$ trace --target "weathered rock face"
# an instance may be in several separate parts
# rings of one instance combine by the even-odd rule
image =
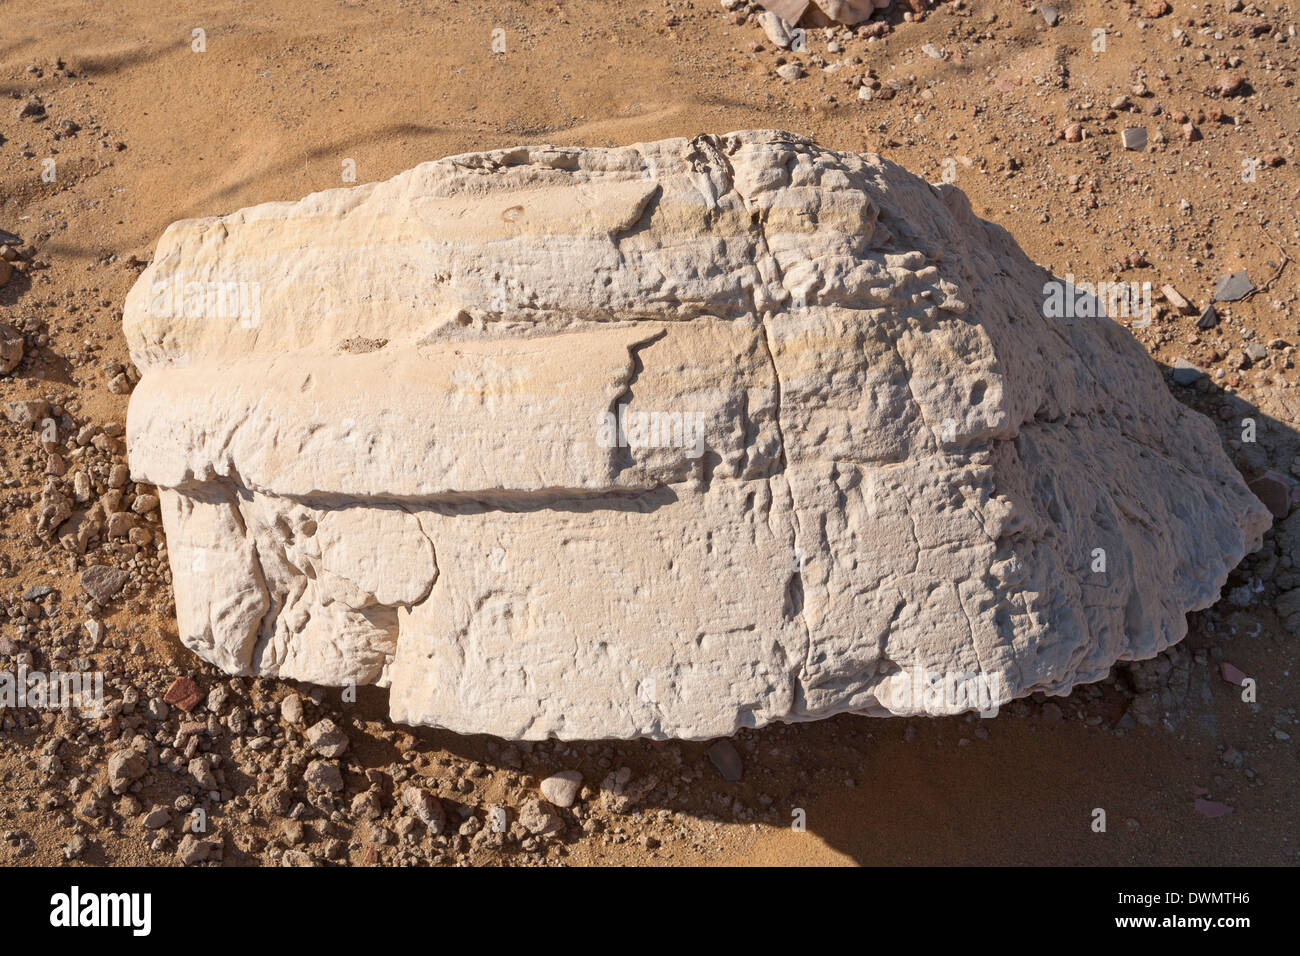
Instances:
[[[828,151],[785,133],[749,132],[606,149],[531,147],[446,158],[382,182],[172,225],[126,303],[124,325],[142,380],[131,398],[128,437],[134,479],[159,486],[183,642],[226,672],[389,685],[395,720],[512,737],[713,737],[747,726],[850,712],[948,714],[1102,678],[1115,660],[1151,657],[1185,634],[1185,612],[1212,604],[1229,569],[1257,543],[1270,518],[1230,465],[1209,422],[1175,402],[1143,349],[1115,321],[1044,318],[1045,271],[1028,260],[1004,230],[976,218],[958,189],[931,185],[878,157]]]

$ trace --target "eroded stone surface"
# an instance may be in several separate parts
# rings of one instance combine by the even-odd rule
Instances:
[[[512,737],[718,737],[741,727],[837,714],[951,713],[1102,678],[1115,660],[1148,658],[1184,636],[1186,611],[1212,604],[1229,569],[1257,544],[1270,518],[1226,459],[1211,424],[1174,401],[1142,347],[1110,319],[1044,319],[1044,270],[1030,262],[1004,230],[976,218],[958,189],[927,183],[879,157],[830,152],[788,134],[760,131],[603,149],[524,147],[428,162],[391,180],[172,225],[126,303],[124,325],[141,380],[132,397],[127,431],[134,480],[158,485],[183,642],[223,670],[329,684],[388,684],[395,720]],[[622,407],[626,442],[608,425]],[[959,694],[925,692],[937,677]]]

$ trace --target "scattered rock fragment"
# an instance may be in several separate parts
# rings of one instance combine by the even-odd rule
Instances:
[[[776,46],[782,49],[789,49],[792,43],[792,36],[789,24],[775,13],[769,10],[765,10],[758,15],[758,22],[770,41]]]
[[[15,110],[16,117],[20,119],[32,119],[37,120],[44,119],[46,115],[46,109],[42,101],[37,97],[29,97],[21,102]]]
[[[1229,72],[1219,76],[1216,82],[1216,89],[1221,96],[1230,97],[1244,94],[1248,87],[1246,79],[1239,73]]]
[[[760,4],[764,9],[773,13],[781,18],[788,24],[798,24],[810,5],[811,0],[772,0]],[[749,0],[724,0],[723,5],[729,11],[749,5]]]
[[[1212,298],[1213,302],[1231,302],[1238,301],[1254,291],[1255,287],[1245,272],[1239,272],[1230,274],[1224,274],[1217,277]]]
[[[583,776],[579,771],[567,770],[556,773],[543,779],[539,785],[539,789],[543,797],[552,804],[561,808],[570,808],[576,800],[582,784]]]
[[[402,792],[403,803],[426,827],[431,834],[437,835],[442,833],[446,825],[446,814],[440,801],[432,794],[419,786],[409,785]]]
[[[531,834],[535,836],[549,836],[562,832],[564,827],[563,821],[557,813],[543,801],[538,799],[530,799],[524,803],[519,812],[519,823]]]
[[[1247,678],[1246,674],[1238,668],[1229,662],[1224,661],[1220,663],[1221,675],[1226,682],[1237,686],[1241,686]]]
[[[127,374],[123,372],[118,372],[111,376],[107,383],[107,387],[110,393],[120,395],[128,395],[132,390],[133,386]]]
[[[217,790],[219,785],[212,771],[211,762],[207,756],[198,756],[189,761],[187,769],[191,777],[202,790],[208,791]]]
[[[324,759],[316,759],[310,763],[304,772],[303,779],[312,788],[326,792],[337,793],[343,789],[344,783],[341,771],[337,763]]]
[[[1222,817],[1232,813],[1234,808],[1226,804],[1199,797],[1195,799],[1195,811],[1208,818],[1213,819]]]
[[[148,761],[142,752],[129,748],[114,752],[107,761],[108,784],[114,794],[123,794],[131,785],[148,771]]]
[[[171,821],[171,813],[166,807],[157,807],[146,814],[142,821],[143,828],[154,830],[160,829],[169,825]]]
[[[708,748],[707,753],[708,757],[724,780],[731,782],[739,781],[743,773],[743,767],[740,755],[730,740],[724,738],[716,741]]]
[[[306,738],[309,746],[324,757],[335,758],[340,756],[348,749],[349,739],[333,720],[326,718],[315,724],[306,731]]]
[[[164,701],[179,708],[186,713],[190,713],[204,699],[204,693],[194,681],[188,677],[180,676],[174,680],[164,695]]]
[[[0,375],[6,375],[13,371],[20,363],[24,355],[25,341],[23,335],[6,323],[0,322]]]
[[[126,538],[135,526],[135,516],[127,512],[114,512],[109,515],[106,525],[106,531],[109,538],[114,539]]]
[[[64,856],[65,860],[71,860],[78,859],[83,855],[90,842],[81,834],[74,834],[69,840],[64,849]]]
[[[287,723],[295,725],[301,723],[303,718],[303,706],[301,698],[296,694],[291,692],[280,702],[280,710],[281,716]]]
[[[634,780],[631,768],[623,767],[608,774],[601,783],[599,800],[602,807],[614,813],[625,814],[633,811],[658,784],[658,777],[652,774]]]
[[[351,811],[353,815],[363,819],[376,819],[384,813],[380,795],[371,789],[355,795],[351,804]]]
[[[1276,519],[1286,518],[1295,504],[1300,501],[1300,481],[1293,477],[1271,469],[1249,483],[1250,489],[1269,509]]]
[[[181,840],[177,849],[177,856],[184,865],[192,865],[206,861],[211,857],[214,848],[211,842],[197,837],[193,834],[186,834]]]
[[[93,565],[82,572],[79,578],[81,586],[97,605],[107,605],[118,595],[129,579],[129,573],[120,569],[102,565]]]
[[[1147,144],[1148,138],[1147,129],[1140,127],[1134,127],[1123,130],[1121,134],[1122,143],[1125,149],[1130,151],[1141,150],[1145,148]]]
[[[1174,286],[1167,284],[1162,286],[1161,291],[1163,296],[1169,304],[1181,314],[1189,315],[1195,312],[1194,306],[1180,294]]]
[[[1181,357],[1176,359],[1172,368],[1171,377],[1176,384],[1187,386],[1194,384],[1205,376],[1205,372],[1189,361]]]
[[[46,418],[49,413],[49,403],[43,400],[8,401],[4,405],[4,413],[7,420],[14,424],[21,426],[32,426]]]
[[[37,510],[37,519],[35,529],[38,535],[48,540],[55,534],[58,529],[73,513],[73,502],[62,490],[61,486],[51,478],[44,486]]]

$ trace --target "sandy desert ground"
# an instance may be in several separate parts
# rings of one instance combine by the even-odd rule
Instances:
[[[120,327],[121,303],[168,223],[339,186],[348,160],[359,183],[386,179],[428,158],[524,143],[608,145],[753,127],[796,130],[832,148],[879,152],[932,180],[954,180],[981,216],[1006,227],[1037,262],[1084,279],[1173,285],[1197,312],[1183,315],[1157,293],[1155,320],[1133,332],[1164,367],[1188,361],[1207,373],[1173,393],[1219,423],[1226,448],[1247,478],[1300,476],[1300,390],[1296,390],[1300,264],[1296,11],[1286,3],[1061,1],[1055,27],[1032,2],[954,0],[917,17],[893,11],[885,28],[812,29],[801,53],[775,49],[744,3],[727,9],[716,0],[489,2],[358,0],[178,3],[0,3],[0,224],[17,256],[0,291],[0,321],[21,332],[26,356],[0,383],[0,403],[46,402],[60,429],[52,445],[17,410],[0,423],[0,664],[104,670],[111,708],[103,720],[25,708],[0,714],[0,861],[11,864],[882,864],[1294,864],[1296,860],[1296,647],[1300,634],[1300,512],[1279,520],[1262,549],[1233,573],[1217,606],[1191,616],[1189,637],[1154,661],[1117,665],[1109,679],[1063,698],[1019,700],[994,719],[838,719],[742,732],[733,740],[744,776],[724,781],[703,743],[608,742],[518,744],[391,725],[379,689],[345,704],[336,690],[225,678],[179,644],[156,517],[132,538],[92,538],[83,557],[38,533],[46,477],[84,471],[88,502],[116,492],[118,504],[149,493],[123,480],[121,430],[133,377]],[[321,798],[301,782],[314,751],[307,730],[329,717],[347,737],[343,793]],[[539,780],[564,769],[582,772],[584,788],[558,834],[536,835],[527,824]],[[108,758],[125,733],[154,741],[158,765],[115,789]],[[1245,271],[1260,291],[1219,308],[1216,327],[1197,328],[1218,275]],[[402,804],[400,792],[416,779],[438,796],[447,818],[439,833]],[[91,563],[126,569],[125,588],[100,606],[78,578]],[[207,697],[188,712],[162,699],[177,677],[190,677]],[[1148,130],[1148,148],[1126,151],[1119,134],[1132,126]],[[1253,704],[1227,678],[1240,671],[1258,681]],[[206,810],[207,832],[184,833],[194,807]],[[485,824],[495,806],[513,821],[504,834]],[[1258,442],[1241,442],[1242,418],[1259,421]],[[1094,809],[1106,809],[1107,832],[1093,832]],[[806,832],[790,827],[795,808],[806,811]]]

